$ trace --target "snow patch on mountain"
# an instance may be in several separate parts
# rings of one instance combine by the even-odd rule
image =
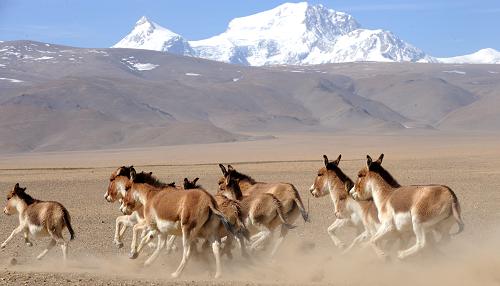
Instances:
[[[490,48],[485,48],[487,49],[482,49],[474,53],[466,55],[446,58],[437,58],[438,61],[442,63],[465,64],[500,64],[500,52],[494,49]]]

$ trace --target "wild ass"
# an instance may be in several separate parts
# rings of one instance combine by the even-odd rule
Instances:
[[[442,185],[431,185],[401,186],[388,171],[381,166],[385,154],[381,154],[377,160],[373,161],[371,157],[367,154],[367,166],[359,171],[357,182],[350,192],[353,197],[358,200],[373,199],[376,206],[381,224],[377,231],[370,239],[375,252],[382,258],[386,255],[379,247],[377,242],[395,231],[402,231],[413,230],[417,242],[409,248],[398,252],[398,257],[402,259],[417,253],[426,246],[427,235],[432,229],[441,235],[441,241],[447,242],[450,238],[450,230],[454,223],[458,224],[458,230],[457,234],[463,231],[464,226],[461,216],[460,204],[456,195],[449,187]]]
[[[242,193],[242,195],[247,196],[258,193],[269,193],[275,196],[281,204],[284,215],[289,223],[294,223],[300,213],[306,223],[308,220],[308,214],[305,209],[298,191],[293,184],[287,183],[272,183],[258,182],[249,176],[239,172],[230,165],[226,169],[224,165],[220,164],[219,165],[223,175],[219,180],[219,190],[223,187],[227,176],[230,174],[233,179],[237,182]],[[272,254],[276,252],[288,232],[288,228],[284,228],[273,248]],[[261,243],[265,241],[260,240]],[[264,237],[268,237],[266,234]]]
[[[244,219],[241,208],[240,204],[235,200],[230,199],[223,195],[217,193],[214,197],[217,204],[218,209],[227,217],[231,224],[235,226],[237,232],[242,234],[242,237],[237,237],[242,252],[242,256],[248,258],[248,254],[246,250],[245,239],[249,239],[248,235],[248,231],[245,226],[243,221]],[[227,230],[222,224],[219,228],[219,236],[222,238],[226,238],[225,241],[224,246],[222,249],[222,254],[226,254],[231,260],[232,256],[231,250],[234,237],[231,233],[230,234]],[[196,183],[199,179],[198,177],[191,181],[187,178],[184,178],[183,185],[184,190],[197,189],[204,188],[200,185]]]
[[[354,185],[353,181],[339,168],[339,163],[341,159],[341,155],[334,161],[330,161],[326,155],[323,156],[325,166],[319,169],[314,182],[310,188],[310,193],[317,198],[325,196],[329,194],[332,200],[334,207],[334,212],[337,219],[329,226],[327,230],[335,246],[342,248],[346,252],[359,243],[372,236],[378,228],[379,224],[376,207],[372,200],[366,201],[356,201],[350,196],[348,192]],[[354,227],[357,232],[357,236],[346,249],[345,244],[336,236],[336,231],[345,227]]]
[[[43,252],[36,257],[41,260],[57,243],[60,243],[63,255],[63,259],[66,260],[69,241],[64,238],[62,231],[67,228],[70,235],[70,240],[73,240],[75,236],[71,223],[71,219],[68,211],[63,205],[57,202],[49,201],[41,201],[33,198],[25,192],[26,188],[21,188],[18,183],[7,193],[7,203],[4,209],[4,213],[8,215],[19,214],[19,226],[13,230],[11,234],[0,246],[1,249],[5,248],[8,242],[16,235],[23,232],[25,242],[28,246],[32,246],[29,236],[41,237],[48,236],[52,237],[49,244]]]
[[[126,194],[126,186],[130,179],[130,174],[132,170],[135,172],[133,166],[125,167],[127,166],[123,166],[118,168],[112,173],[110,177],[108,186],[107,191],[104,196],[107,201],[110,202],[121,201]],[[143,213],[143,209],[142,205],[140,205],[128,215],[124,215],[116,217],[116,222],[114,240],[115,245],[119,248],[123,248],[123,243],[122,239],[125,232],[128,227],[132,227],[137,224],[144,220]]]
[[[232,173],[227,173],[225,177],[225,184],[219,188],[218,194],[226,197],[232,200],[238,201],[241,206],[242,216],[244,217],[246,227],[256,229],[259,231],[252,239],[251,249],[255,250],[267,240],[271,236],[272,232],[276,227],[281,226],[280,239],[282,240],[289,230],[296,227],[287,222],[281,203],[272,193],[261,193],[257,192],[244,196],[239,186],[238,181],[234,178]],[[274,256],[280,244],[276,244],[271,253],[271,257]]]
[[[122,211],[127,214],[139,204],[144,205],[145,226],[156,233],[160,239],[156,249],[150,257],[146,260],[145,265],[151,264],[157,257],[168,235],[182,236],[183,252],[183,257],[176,271],[172,273],[172,277],[178,277],[184,268],[190,256],[193,239],[200,238],[207,240],[211,243],[216,262],[216,278],[221,276],[220,253],[220,238],[218,232],[221,223],[232,233],[237,235],[228,219],[217,209],[217,205],[213,197],[203,189],[181,190],[164,184],[148,173],[140,173],[136,175],[132,171],[130,180],[127,186],[128,191],[122,202]],[[135,258],[146,242],[150,239],[149,235],[143,238],[139,246],[136,246],[137,231],[141,228],[137,224],[134,228],[131,258]]]

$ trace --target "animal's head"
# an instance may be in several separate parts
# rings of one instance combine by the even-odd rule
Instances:
[[[349,214],[346,213],[346,199],[349,197],[348,192],[354,184],[342,171],[339,167],[339,165],[341,158],[340,154],[335,161],[330,161],[326,155],[323,155],[324,166],[319,169],[315,178],[314,182],[310,188],[310,192],[313,196],[318,198],[330,194],[334,204],[335,214],[338,218],[346,218]]]
[[[379,177],[379,172],[383,169],[381,165],[385,154],[381,154],[377,160],[373,161],[371,157],[367,154],[367,162],[366,166],[359,171],[355,185],[350,191],[350,194],[357,200],[368,200],[372,198],[373,194],[373,180],[378,179]]]
[[[121,200],[120,210],[123,214],[128,215],[132,214],[133,211],[138,207],[136,199],[134,195],[134,192],[130,190],[132,183],[128,183],[127,185],[128,189],[125,195]]]
[[[127,167],[123,166],[118,168],[111,175],[109,181],[107,190],[105,194],[104,193],[104,198],[109,202],[114,202],[120,199],[125,195],[126,191],[125,187],[129,181],[132,173],[135,174],[135,170],[133,166]]]
[[[201,186],[197,184],[197,182],[199,179],[198,177],[191,181],[188,178],[184,178],[183,184],[183,188],[187,190],[188,189],[195,189],[200,187]]]
[[[17,211],[17,205],[22,201],[28,196],[25,192],[26,188],[21,188],[17,182],[16,184],[7,194],[7,202],[3,212],[8,215],[12,215],[16,213]]]
[[[228,165],[227,170],[224,165],[220,164],[219,165],[223,175],[218,181],[220,191],[224,186],[226,179],[230,174],[232,178],[232,179],[236,181],[238,184],[242,181],[252,184],[254,184],[255,180],[249,176],[239,172],[231,165]]]

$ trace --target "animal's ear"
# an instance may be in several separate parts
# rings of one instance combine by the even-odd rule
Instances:
[[[153,173],[154,172],[149,172],[149,175],[152,175]]]
[[[235,171],[234,167],[232,165],[228,165],[228,172],[230,172]]]
[[[197,176],[193,181],[193,184],[196,184],[199,179]]]
[[[383,158],[384,158],[384,154],[382,153],[377,160],[376,163],[381,164],[382,164]]]
[[[219,166],[224,176],[226,176],[228,172],[227,171],[224,165],[223,164],[219,164]]]
[[[187,186],[185,185],[189,184],[189,182],[188,178],[184,178],[184,185]]]
[[[326,168],[328,166],[329,162],[327,155],[323,155],[324,163]]]
[[[341,155],[340,153],[338,157],[333,163],[338,166],[339,163],[341,159]]]
[[[13,188],[18,189],[19,187],[19,183],[16,183],[15,187]]]
[[[122,171],[124,167],[125,169],[125,166],[121,166],[123,167],[118,168],[118,170],[116,174],[116,178],[118,175],[119,177]]]
[[[136,170],[133,168],[131,168],[130,173],[130,179],[133,181],[135,179],[136,175]]]
[[[370,167],[373,161],[371,157],[368,155],[367,156],[367,166]]]

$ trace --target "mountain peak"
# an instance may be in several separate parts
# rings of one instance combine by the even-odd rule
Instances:
[[[193,55],[193,51],[187,41],[183,37],[172,31],[157,24],[149,19],[145,16],[142,16],[136,23],[131,32],[111,48],[126,48],[139,49],[154,50],[183,55]]]
[[[485,48],[477,51],[473,53],[461,56],[452,57],[446,58],[438,58],[438,61],[443,63],[464,64],[500,64],[500,52],[492,48]]]
[[[136,26],[137,26],[147,23],[151,23],[149,19],[145,16],[143,16],[136,22]]]

